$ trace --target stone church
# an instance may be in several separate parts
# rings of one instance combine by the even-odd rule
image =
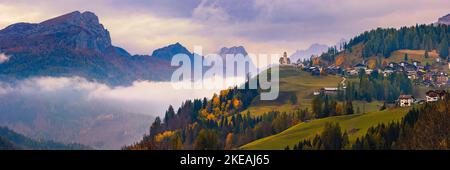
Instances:
[[[290,60],[287,56],[287,54],[288,53],[284,52],[283,57],[280,58],[279,61],[281,65],[287,65],[291,64]]]

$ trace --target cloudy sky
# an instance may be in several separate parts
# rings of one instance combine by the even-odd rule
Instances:
[[[217,52],[221,47],[228,46],[243,45],[251,53],[280,53],[285,50],[291,53],[298,49],[306,48],[313,43],[319,43],[333,45],[341,39],[348,39],[366,30],[378,27],[392,27],[409,26],[418,23],[434,23],[439,17],[450,13],[450,3],[446,0],[382,0],[372,1],[350,0],[220,0],[136,0],[132,1],[112,0],[66,0],[62,1],[40,0],[0,0],[0,29],[17,22],[40,22],[46,19],[77,10],[82,11],[91,11],[97,14],[101,21],[110,32],[114,44],[123,47],[133,54],[149,54],[155,49],[178,41],[192,51],[194,45],[201,45],[206,52]]]

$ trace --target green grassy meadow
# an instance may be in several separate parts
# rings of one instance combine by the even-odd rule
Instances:
[[[242,112],[245,113],[249,110],[251,114],[257,116],[268,112],[274,110],[284,112],[290,112],[298,108],[311,108],[311,100],[313,99],[313,95],[312,95],[314,91],[323,87],[336,87],[343,79],[339,76],[313,76],[309,73],[298,69],[291,66],[280,66],[280,77],[279,81],[280,87],[280,91],[278,99],[271,101],[261,101],[259,97],[255,98],[248,109]],[[296,95],[298,100],[298,104],[291,104],[289,99],[292,95]]]
[[[257,140],[240,147],[240,149],[251,150],[279,150],[284,149],[287,145],[291,148],[300,141],[304,139],[308,139],[312,138],[317,134],[321,132],[324,126],[327,122],[339,123],[342,129],[348,133],[350,142],[354,142],[356,138],[361,136],[365,134],[368,128],[376,125],[380,123],[388,123],[392,121],[397,121],[401,120],[410,108],[394,108],[381,111],[374,111],[362,114],[347,115],[331,117],[321,119],[317,119],[307,122],[303,122],[296,125],[280,133]]]

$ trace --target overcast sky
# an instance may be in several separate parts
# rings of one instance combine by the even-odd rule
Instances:
[[[204,47],[205,52],[215,52],[222,47],[227,46],[243,45],[250,53],[281,53],[285,51],[291,53],[298,49],[306,48],[313,43],[319,43],[333,45],[341,39],[348,39],[364,31],[378,27],[392,27],[409,26],[422,23],[433,23],[440,17],[450,13],[450,3],[446,0],[382,0],[372,1],[350,0],[212,0],[136,0],[132,1],[112,0],[67,0],[54,2],[49,0],[0,0],[0,29],[17,22],[40,22],[46,19],[74,11],[92,11],[98,15],[102,24],[110,31],[114,45],[123,47],[133,54],[150,54],[153,50],[179,41],[190,50],[195,45],[200,45]]]

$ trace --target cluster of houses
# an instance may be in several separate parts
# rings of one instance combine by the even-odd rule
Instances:
[[[415,104],[422,104],[426,103],[435,102],[444,99],[446,92],[445,90],[430,90],[426,92],[426,98],[424,99],[417,99],[412,95],[401,95],[399,96],[395,105],[402,107],[407,107],[411,106]],[[313,92],[313,95],[326,94],[335,94],[338,90],[338,88],[329,87],[325,87],[317,90]]]
[[[426,102],[428,103],[433,102],[435,102],[444,99],[446,92],[445,90],[430,90],[426,92],[426,100],[420,99],[413,98],[415,97],[411,95],[400,95],[397,101],[398,106],[403,107],[407,107],[411,106],[415,104],[422,104]]]
[[[386,77],[392,74],[400,73],[404,73],[417,85],[424,85],[428,87],[446,87],[450,84],[447,72],[438,71],[438,69],[433,69],[428,65],[424,66],[420,61],[413,60],[411,63],[404,61],[398,63],[394,62],[389,63],[380,69],[371,69],[364,63],[359,63],[347,68],[343,68],[339,66],[333,65],[325,66],[308,63],[299,60],[295,63],[291,63],[287,57],[286,52],[280,60],[280,64],[285,65],[292,65],[315,76],[319,76],[324,73],[334,75],[340,75],[344,77],[343,84],[345,89],[345,77],[349,77],[356,76],[363,72],[366,74],[371,74],[375,71]],[[426,99],[417,99],[410,95],[399,95],[396,105],[402,107],[407,107],[416,104],[422,104],[426,102],[434,102],[443,99],[446,93],[444,90],[431,90],[426,93]],[[339,88],[331,87],[324,87],[313,92],[313,95],[318,95],[322,93],[329,94],[333,94],[337,92]],[[312,61],[319,56],[311,56]],[[448,62],[448,66],[450,70],[450,62]]]
[[[393,62],[390,63],[381,71],[384,76],[388,76],[391,74],[399,72],[404,72],[408,77],[410,79],[417,84],[422,84],[426,86],[434,86],[438,87],[445,86],[450,84],[449,82],[448,73],[440,71],[436,69],[431,69],[431,67],[429,66],[422,66],[420,61],[413,61],[412,63],[404,62],[397,63]]]
[[[325,66],[306,64],[300,61],[296,63],[291,64],[303,70],[309,72],[314,76],[318,76],[324,73],[334,75],[341,75],[345,77],[350,77],[359,75],[363,70],[365,74],[370,74],[376,71],[381,75],[386,77],[392,74],[399,73],[399,72],[404,73],[417,85],[423,85],[429,87],[441,87],[445,86],[450,85],[450,83],[447,72],[439,71],[438,69],[434,69],[430,66],[423,66],[420,61],[412,61],[411,63],[402,61],[398,63],[394,62],[390,62],[382,68],[378,69],[370,69],[364,62],[356,64],[350,67],[344,68],[334,65]],[[448,65],[450,70],[450,62]]]

